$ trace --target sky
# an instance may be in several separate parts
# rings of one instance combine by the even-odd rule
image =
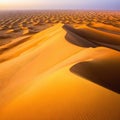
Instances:
[[[120,0],[0,0],[0,10],[10,10],[19,9],[17,10],[22,9],[96,9],[105,10],[103,9],[108,10],[120,10]]]

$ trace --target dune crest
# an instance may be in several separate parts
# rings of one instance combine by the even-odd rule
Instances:
[[[112,13],[108,12],[90,12],[86,11],[82,12],[77,11],[73,12],[74,11],[45,11],[39,12],[37,11],[30,14],[29,12],[23,13],[19,13],[18,17],[15,12],[11,18],[11,23],[9,20],[1,21],[1,29],[0,33],[7,33],[5,34],[1,34],[0,49],[0,116],[0,120],[119,120],[120,110],[120,79],[119,75],[120,67],[120,44],[119,25],[117,21],[115,24],[113,19],[108,24],[106,23],[110,16],[115,16],[116,20],[119,18]],[[11,35],[15,36],[10,39]],[[4,22],[8,26],[4,26]],[[99,21],[101,17],[101,24]],[[102,17],[106,15],[106,18]],[[14,16],[16,17],[12,20]]]

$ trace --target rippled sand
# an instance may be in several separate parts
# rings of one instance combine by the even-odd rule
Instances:
[[[26,12],[19,12],[19,15],[14,12],[10,15],[6,12],[4,13],[0,13],[1,18],[0,19],[0,45],[0,94],[0,120],[119,120],[120,110],[120,78],[119,74],[120,68],[120,20],[119,18],[120,14],[118,11],[69,11],[28,11]],[[32,27],[32,34],[30,31]]]

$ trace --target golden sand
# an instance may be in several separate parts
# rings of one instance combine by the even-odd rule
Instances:
[[[113,20],[108,20],[109,17],[103,18],[101,23],[98,22],[100,18],[97,16],[112,16],[119,15],[119,12],[111,13],[113,12],[88,12],[68,11],[54,11],[49,13],[44,12],[45,17],[41,17],[40,22],[37,18],[44,14],[38,13],[40,12],[32,13],[34,19],[30,19],[30,21],[28,16],[24,21],[26,26],[21,26],[22,30],[19,31],[19,36],[17,32],[16,37],[13,36],[12,39],[8,38],[1,39],[0,54],[0,120],[119,120],[120,112],[120,81],[119,73],[120,69],[120,37],[119,33],[120,29],[118,23]],[[36,32],[31,34],[30,33],[29,25],[32,22]],[[11,35],[15,35],[16,33],[10,29],[5,35]],[[77,15],[81,16],[81,15],[85,14],[84,20],[80,24],[80,19]],[[44,20],[45,24],[40,26],[41,28],[34,26],[41,22],[41,24]],[[86,19],[87,15],[92,16],[96,16],[91,23],[92,17]],[[107,20],[110,24],[103,23]],[[58,14],[62,16],[58,20]],[[16,19],[19,23],[21,24],[20,20]],[[23,13],[20,14],[23,16]],[[72,14],[70,17],[70,13]],[[1,33],[4,31],[0,31]]]

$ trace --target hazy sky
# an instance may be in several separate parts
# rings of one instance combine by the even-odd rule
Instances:
[[[0,7],[1,11],[3,8],[4,10],[11,9],[119,9],[120,11],[120,0],[0,0]]]

